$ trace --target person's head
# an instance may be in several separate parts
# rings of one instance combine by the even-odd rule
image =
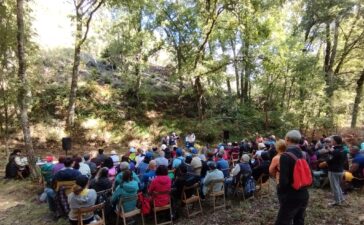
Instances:
[[[148,168],[151,170],[156,170],[157,166],[157,164],[155,160],[151,160],[149,163]]]
[[[96,179],[97,180],[101,178],[107,178],[108,176],[108,168],[106,167],[104,167],[100,169],[99,170],[95,177]]]
[[[116,155],[117,154],[115,150],[112,150],[110,153],[110,155]]]
[[[132,180],[132,174],[130,170],[129,169],[123,172],[122,181],[124,182],[128,182]]]
[[[161,150],[160,152],[159,150],[159,156],[162,158],[166,157],[165,156],[165,152]]]
[[[183,153],[181,149],[179,147],[176,151],[177,158],[178,157],[179,157],[183,155]]]
[[[218,158],[221,159],[223,158],[224,154],[224,152],[219,151],[219,153],[217,155]]]
[[[198,155],[198,150],[195,148],[194,147],[191,151],[192,155],[194,155],[194,156]]]
[[[187,173],[187,169],[188,170],[186,165],[185,164],[181,164],[178,168],[178,169],[182,175]]]
[[[64,166],[67,167],[71,167],[73,163],[73,159],[70,157],[66,157],[64,161]]]
[[[299,131],[297,130],[292,130],[288,132],[287,133],[285,137],[285,141],[287,146],[290,145],[295,145],[299,144],[299,143],[301,139],[301,135]]]
[[[250,159],[249,155],[247,154],[243,154],[241,158],[241,162],[245,163],[249,163]]]
[[[88,177],[84,175],[81,175],[76,178],[76,184],[73,188],[73,192],[75,195],[79,195],[87,186],[88,182]]]
[[[168,168],[166,166],[162,165],[158,166],[158,167],[156,171],[156,175],[159,176],[167,176],[168,174]]]
[[[264,161],[268,161],[270,159],[269,154],[268,152],[262,152],[261,157]]]
[[[192,156],[191,155],[187,155],[185,158],[185,162],[188,164],[190,164],[192,161]]]
[[[121,162],[119,168],[120,166],[120,171],[125,172],[123,171],[129,170],[129,163],[127,162]]]
[[[130,162],[130,158],[126,155],[123,155],[121,159],[121,162],[128,162],[129,163]]]
[[[108,168],[111,169],[114,165],[113,161],[111,157],[107,157],[104,161],[103,167],[104,166]]]
[[[20,149],[16,149],[13,151],[13,155],[20,155],[21,154],[21,150]]]
[[[52,163],[53,161],[53,156],[46,156],[46,162],[48,163]]]
[[[167,148],[166,144],[162,144],[161,147],[161,149],[162,151],[166,149]]]
[[[215,170],[216,168],[216,163],[212,161],[210,161],[209,163],[208,161],[208,165],[207,163],[209,170]]]
[[[98,149],[98,154],[102,155],[104,152],[104,150],[102,149]]]
[[[86,162],[90,160],[90,154],[89,153],[85,153],[83,157]]]
[[[265,149],[266,147],[267,146],[263,143],[259,143],[258,145],[258,149],[261,150]]]
[[[157,147],[153,147],[152,150],[154,152],[158,151],[158,148]]]
[[[350,152],[351,156],[355,157],[360,151],[358,147],[359,146],[354,146],[356,145],[352,146],[351,145]]]
[[[64,164],[64,162],[66,158],[66,157],[62,155],[63,156],[59,156],[58,162]]]
[[[284,140],[280,139],[281,140],[278,140],[275,144],[276,149],[278,154],[282,153],[286,151],[286,144]]]
[[[331,137],[331,144],[334,146],[342,145],[343,143],[342,137],[338,135],[335,135]]]

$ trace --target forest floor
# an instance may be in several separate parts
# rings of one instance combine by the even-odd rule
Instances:
[[[46,203],[38,203],[38,195],[41,190],[38,184],[33,183],[29,180],[7,180],[0,178],[0,225],[6,225],[10,224],[19,225],[26,225],[33,224],[44,225],[49,224],[64,225],[68,224],[67,220],[61,219],[54,221]],[[278,202],[273,188],[271,188],[269,193],[267,189],[263,190],[262,195],[248,200],[228,199],[226,209],[214,212],[210,206],[208,200],[203,202],[204,213],[203,216],[196,216],[190,219],[183,215],[174,224],[208,225],[223,224],[273,225],[278,209]],[[307,209],[306,224],[311,225],[359,225],[363,215],[364,202],[364,193],[350,192],[346,197],[347,201],[347,205],[339,207],[330,208],[328,205],[332,198],[329,189],[318,189],[310,188],[310,201]],[[147,224],[153,224],[153,220],[147,218]]]

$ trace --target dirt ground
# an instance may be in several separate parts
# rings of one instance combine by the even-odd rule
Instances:
[[[266,225],[273,225],[274,223],[278,208],[278,204],[272,182],[272,187],[269,192],[266,187],[260,196],[243,201],[242,199],[227,199],[227,205],[226,209],[213,212],[212,208],[209,201],[204,201],[203,204],[204,213],[189,219],[183,215],[174,223],[177,224],[205,225],[226,224]],[[37,198],[37,194],[41,192],[39,185],[28,180],[21,181],[17,180],[6,180],[1,177],[0,184],[0,225],[6,225],[10,224],[23,225],[35,224],[44,225],[48,224],[65,225],[69,223],[64,219],[53,220],[46,203],[38,203]],[[317,189],[311,188],[309,205],[307,209],[306,224],[311,225],[360,225],[359,217],[363,215],[364,203],[364,194],[355,191],[350,193],[346,196],[348,205],[331,208],[327,206],[332,199],[329,189]],[[153,221],[149,219],[146,224],[153,224]]]

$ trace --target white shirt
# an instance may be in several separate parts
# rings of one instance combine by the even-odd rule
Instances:
[[[117,155],[111,155],[110,157],[112,158],[114,165],[115,165],[119,164],[120,160],[120,157]]]

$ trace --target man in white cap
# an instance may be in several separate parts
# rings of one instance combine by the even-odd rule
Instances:
[[[120,159],[119,154],[118,156],[115,150],[112,150],[110,154],[111,159],[112,158],[114,166],[116,166],[120,163]]]

